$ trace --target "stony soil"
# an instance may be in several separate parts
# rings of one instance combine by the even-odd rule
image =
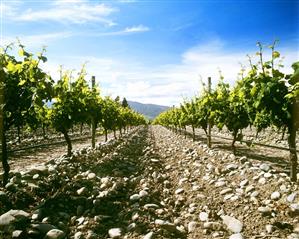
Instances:
[[[67,148],[67,143],[62,143],[60,144],[56,144],[40,147],[24,150],[14,152],[9,154],[9,162],[11,171],[17,171],[34,167],[37,165],[47,162],[51,160],[59,157],[66,154]],[[89,147],[91,143],[91,139],[83,135],[82,139],[72,141],[72,146],[74,150],[80,150]],[[96,142],[103,142],[106,136],[102,135],[98,135],[96,138]],[[114,137],[112,132],[108,136],[108,140],[112,140]],[[0,164],[0,172],[2,169],[2,164]],[[117,137],[119,137],[119,133],[117,131]],[[56,143],[56,137],[54,141]],[[21,147],[26,146],[25,144]],[[39,140],[38,144],[41,142]]]
[[[11,182],[4,189],[0,189],[0,238],[146,238],[228,238],[232,239],[243,238],[299,238],[299,197],[298,184],[291,183],[280,165],[243,155],[234,156],[230,151],[219,148],[208,149],[201,141],[194,142],[159,126],[140,127],[121,139],[98,144],[96,151],[89,148],[77,150],[71,158],[60,156],[34,168],[21,170],[12,174]]]

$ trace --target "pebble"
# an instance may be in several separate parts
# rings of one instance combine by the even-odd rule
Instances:
[[[144,190],[141,190],[139,193],[139,194],[140,197],[144,197],[148,195],[148,192]]]
[[[58,229],[53,229],[49,231],[48,232],[45,237],[44,239],[61,239],[65,238],[66,234],[62,231]]]
[[[74,236],[74,239],[83,239],[84,237],[82,232],[76,232]]]
[[[293,192],[295,193],[290,193],[292,194],[288,195],[286,200],[288,201],[286,202],[292,203],[295,199],[296,198],[298,193],[297,192]]]
[[[205,222],[203,221],[208,221],[208,216],[209,218],[208,213],[204,212],[200,212],[199,217],[200,221]]]
[[[145,204],[144,207],[145,209],[152,208],[158,208],[160,207],[156,204]]]
[[[268,223],[265,227],[267,233],[272,233],[273,231],[273,225],[269,224]]]
[[[231,199],[234,195],[235,194],[226,194],[223,199],[226,201],[227,200]]]
[[[13,238],[24,238],[24,235],[22,234],[24,234],[22,230],[15,230],[14,232],[13,230],[12,237]]]
[[[188,231],[189,233],[195,231],[195,230],[197,226],[197,222],[193,221],[192,221],[188,223]]]
[[[0,226],[6,226],[12,223],[18,219],[16,218],[20,218],[22,217],[27,218],[31,215],[30,214],[22,210],[9,210],[9,211],[5,213],[0,216]]]
[[[225,189],[224,188],[221,192],[220,190],[220,195],[222,195],[233,192],[233,189],[229,188]]]
[[[97,239],[98,237],[98,235],[92,231],[90,229],[87,234],[86,239]]]
[[[226,170],[231,171],[238,169],[238,165],[234,164],[230,164],[226,166]]]
[[[237,219],[233,217],[229,216],[222,216],[223,222],[226,225],[228,229],[234,233],[240,233],[242,231],[243,227],[243,223],[241,222]]]
[[[276,191],[272,193],[271,196],[271,200],[276,200],[280,199],[281,195],[278,191]]]
[[[226,182],[224,181],[219,181],[215,183],[215,187],[222,187],[226,185]]]
[[[242,239],[245,238],[241,235],[243,234],[238,233],[234,234],[233,234],[228,238],[231,239]]]
[[[122,232],[123,231],[119,228],[111,228],[113,229],[109,229],[108,233],[111,238],[119,238],[121,236]]]
[[[86,193],[87,191],[88,190],[84,187],[83,187],[79,189],[78,188],[77,193],[78,195],[82,195]]]
[[[94,179],[96,176],[96,174],[94,173],[89,173],[87,176],[88,179]]]
[[[138,194],[134,194],[130,196],[130,200],[132,201],[136,201],[140,199],[142,197]]]
[[[264,171],[266,172],[270,170],[270,166],[269,165],[264,163],[265,164],[261,164],[259,168]]]
[[[180,194],[184,192],[184,189],[180,188],[176,190],[175,193],[176,194]]]
[[[267,216],[271,214],[271,209],[268,207],[259,207],[258,210],[261,214],[262,213],[263,216]]]
[[[257,191],[255,191],[251,193],[250,196],[253,197],[257,197],[259,194],[259,192]]]
[[[244,181],[243,179],[240,183],[240,187],[242,187],[246,186],[249,182],[246,178]]]
[[[154,235],[154,232],[150,232],[146,234],[143,238],[144,239],[153,239]]]
[[[251,192],[255,190],[255,187],[252,185],[248,186],[247,186],[245,190],[245,193],[247,193]]]
[[[266,178],[263,177],[259,179],[258,182],[260,184],[265,184],[266,182]]]
[[[272,177],[272,174],[268,172],[266,172],[263,176],[265,177],[263,178],[268,178]]]

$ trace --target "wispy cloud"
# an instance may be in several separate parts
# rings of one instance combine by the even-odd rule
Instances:
[[[122,3],[134,3],[138,1],[136,0],[117,0],[117,2]]]
[[[19,38],[22,44],[26,45],[25,46],[30,48],[35,47],[41,47],[50,43],[51,42],[60,40],[66,38],[70,37],[73,35],[72,33],[67,31],[62,31],[64,32],[56,32],[43,34],[29,35],[20,35],[16,37],[6,36],[3,38],[3,42],[0,44],[4,46],[17,41],[17,38]]]
[[[193,22],[189,22],[189,23],[182,24],[174,27],[170,30],[174,31],[180,31],[188,28],[194,25],[194,23]]]
[[[79,36],[89,36],[93,37],[102,36],[114,36],[127,35],[137,33],[145,32],[150,30],[149,28],[142,25],[137,25],[139,26],[128,27],[122,30],[118,31],[111,32],[95,33],[77,32],[65,31],[57,32],[42,34],[24,35],[22,34],[19,35],[14,37],[10,36],[5,36],[1,39],[0,46],[4,46],[17,41],[18,37],[25,46],[30,48],[35,47],[40,47],[46,45],[55,41],[58,41],[62,39]]]
[[[136,25],[138,26],[126,27],[125,29],[118,31],[107,32],[99,33],[94,33],[88,34],[91,36],[113,36],[126,35],[134,33],[138,33],[150,31],[150,28],[146,26],[140,25]]]
[[[11,5],[7,5],[11,11],[5,16],[10,17],[10,20],[15,21],[26,21],[30,22],[45,21],[52,21],[66,23],[79,24],[83,24],[89,22],[98,22],[103,24],[107,26],[112,26],[117,24],[108,17],[112,14],[118,10],[103,3],[92,3],[87,1],[79,0],[70,1],[64,0],[58,0],[53,2],[45,9],[32,9],[30,8],[25,10],[20,8],[15,8]]]

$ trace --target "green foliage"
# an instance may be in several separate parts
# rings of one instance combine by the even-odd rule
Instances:
[[[280,53],[275,48],[276,40],[273,45],[269,46],[272,54],[269,60],[264,57],[264,46],[258,42],[258,52],[256,53],[257,63],[253,63],[253,58],[248,56],[250,68],[247,72],[243,65],[240,74],[241,77],[231,90],[229,84],[224,83],[222,74],[220,80],[215,89],[210,92],[205,88],[202,94],[196,98],[186,102],[182,105],[180,109],[171,109],[160,114],[154,121],[154,123],[172,127],[179,127],[189,125],[203,128],[206,131],[208,123],[215,125],[220,129],[225,126],[232,134],[236,139],[238,132],[252,124],[259,131],[273,125],[277,128],[288,128],[290,134],[295,120],[296,130],[299,128],[299,99],[299,62],[293,63],[294,74],[288,76],[279,70],[282,66]],[[177,120],[177,115],[181,115],[180,121]]]
[[[4,85],[5,83],[5,104],[4,108],[5,114],[5,126],[6,130],[12,126],[20,127],[26,124],[33,126],[38,122],[39,114],[40,116],[39,110],[43,108],[46,101],[51,100],[53,92],[53,86],[52,88],[53,81],[50,76],[45,73],[39,66],[40,61],[45,59],[44,55],[45,49],[36,58],[32,53],[28,53],[25,49],[23,45],[19,44],[19,60],[17,60],[15,56],[9,54],[8,51],[14,48],[11,44],[8,48],[1,50],[2,60],[3,58],[3,66],[6,73]]]

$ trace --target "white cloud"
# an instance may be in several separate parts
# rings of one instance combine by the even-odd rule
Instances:
[[[119,3],[133,3],[137,2],[137,0],[118,0]]]
[[[21,3],[23,2],[15,0],[17,1],[8,1],[10,2],[6,1],[1,1],[2,15],[5,16],[12,16],[16,15],[16,10],[23,4]]]
[[[117,10],[105,4],[101,3],[90,3],[86,1],[80,0],[70,1],[64,0],[54,1],[47,9],[40,9],[36,10],[30,9],[12,8],[11,6],[10,14],[4,14],[8,17],[13,21],[52,21],[66,23],[81,24],[89,22],[98,22],[103,24],[107,26],[112,26],[117,24],[108,17]]]
[[[94,36],[114,36],[127,35],[137,33],[146,32],[150,30],[150,28],[146,26],[140,25],[137,26],[127,27],[125,29],[118,31],[107,32],[97,33],[89,33],[91,34],[86,33],[83,35]]]
[[[17,41],[17,38],[19,38],[22,44],[29,48],[36,48],[36,47],[40,48],[47,45],[48,44],[53,41],[55,41],[70,37],[72,36],[72,32],[63,31],[65,32],[56,32],[44,34],[28,35],[20,35],[16,37],[6,36],[2,39],[1,45],[5,45],[4,46]]]
[[[214,41],[194,47],[182,53],[180,63],[157,66],[146,66],[138,62],[132,61],[128,59],[124,60],[107,58],[99,58],[90,56],[82,57],[75,57],[71,56],[54,59],[54,62],[67,62],[66,68],[73,69],[73,68],[80,69],[81,64],[88,61],[86,66],[89,78],[95,74],[97,82],[101,85],[102,94],[106,95],[126,97],[129,100],[133,100],[145,103],[153,103],[165,105],[178,105],[187,97],[192,97],[201,90],[200,77],[205,83],[210,75],[214,86],[219,79],[218,68],[220,68],[227,82],[234,83],[240,70],[239,62],[247,62],[246,54],[251,52],[249,50],[235,51],[225,51],[226,47],[224,43],[219,41]],[[298,59],[297,53],[291,49],[287,48],[278,48],[286,58],[284,62],[286,67],[282,72],[291,72],[290,64]],[[51,72],[56,71],[57,76],[58,63],[56,69],[49,58],[49,63],[52,64]]]
[[[138,25],[138,26],[129,27],[125,28],[124,32],[126,33],[139,32],[145,32],[151,30],[147,27],[142,25]]]

